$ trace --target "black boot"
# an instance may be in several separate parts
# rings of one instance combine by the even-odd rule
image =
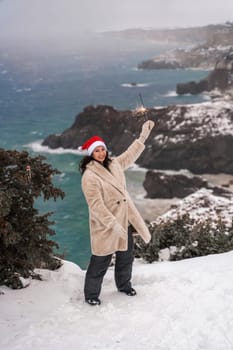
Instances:
[[[134,288],[131,287],[130,289],[126,290],[120,290],[120,292],[124,293],[128,296],[135,296],[137,294]]]
[[[92,306],[100,305],[101,303],[100,299],[98,298],[92,298],[90,299],[85,299],[86,303],[87,303]]]

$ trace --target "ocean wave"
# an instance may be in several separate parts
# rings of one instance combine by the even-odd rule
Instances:
[[[24,87],[26,88],[21,88],[14,90],[18,93],[24,92],[28,92],[32,91],[32,89],[28,87]]]
[[[208,95],[203,94],[203,100],[205,100],[210,101],[211,99],[212,98]]]
[[[35,135],[42,135],[42,133],[35,130],[33,131],[31,131],[30,134]]]
[[[142,172],[146,172],[149,170],[146,168],[141,167],[137,164],[135,163],[127,169],[129,170],[127,171]]]
[[[43,146],[42,143],[43,141],[41,140],[37,140],[39,141],[35,141],[24,146],[29,148],[33,151],[37,153],[41,153],[58,154],[71,154],[82,155],[83,157],[83,153],[81,151],[73,149],[65,149],[61,147],[54,149],[52,149],[47,146]]]
[[[124,87],[132,88],[139,87],[145,87],[151,85],[147,83],[122,83],[121,86]]]
[[[177,91],[167,91],[169,92],[164,95],[167,97],[176,97],[179,95],[175,92]]]

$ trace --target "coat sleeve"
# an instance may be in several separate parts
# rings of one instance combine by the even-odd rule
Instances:
[[[128,147],[128,149],[120,155],[115,158],[124,170],[134,164],[134,163],[139,157],[145,148],[145,146],[142,142],[137,139]]]
[[[83,174],[82,181],[82,189],[86,200],[92,217],[96,219],[100,222],[107,228],[113,228],[113,226],[117,223],[116,219],[106,206],[103,200],[100,187],[98,183],[98,181],[94,180],[89,176],[87,177]]]

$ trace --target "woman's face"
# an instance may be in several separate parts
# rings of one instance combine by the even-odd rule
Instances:
[[[97,146],[94,150],[92,154],[92,157],[97,161],[101,163],[103,163],[106,157],[107,152],[105,148],[102,146]]]

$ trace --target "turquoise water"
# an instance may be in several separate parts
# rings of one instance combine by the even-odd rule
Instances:
[[[28,150],[32,155],[37,154],[31,149],[30,143],[39,144],[48,134],[60,133],[65,129],[71,126],[75,117],[86,105],[94,104],[107,104],[119,109],[131,109],[140,106],[139,93],[142,94],[145,106],[150,107],[179,103],[195,103],[203,100],[203,95],[176,97],[175,90],[176,83],[192,80],[199,80],[207,75],[207,71],[187,70],[183,71],[179,70],[142,71],[136,69],[137,64],[143,60],[153,57],[157,53],[164,51],[167,47],[150,43],[123,42],[119,40],[106,43],[102,38],[95,39],[95,50],[91,45],[64,52],[50,53],[25,51],[24,53],[7,48],[0,50],[0,147],[7,149]],[[58,154],[48,153],[40,150],[40,154],[45,155],[48,162],[61,171],[61,175],[54,179],[55,184],[63,189],[66,194],[64,200],[44,202],[39,200],[36,204],[41,212],[54,211],[53,217],[55,224],[56,235],[54,239],[59,243],[61,253],[65,253],[65,258],[79,264],[82,268],[86,268],[90,256],[87,206],[80,188],[80,176],[77,169],[80,158],[77,154],[62,153]],[[130,87],[131,82],[136,82],[139,87]]]

